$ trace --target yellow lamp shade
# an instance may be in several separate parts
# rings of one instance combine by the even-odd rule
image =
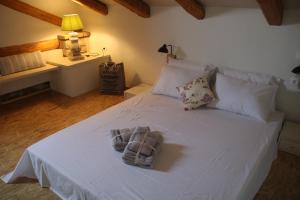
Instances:
[[[74,31],[83,29],[83,25],[81,20],[78,14],[67,14],[69,15],[64,15],[62,20],[61,29],[64,31]]]

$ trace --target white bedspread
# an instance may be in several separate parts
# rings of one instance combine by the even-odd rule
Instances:
[[[202,109],[191,111],[184,111],[180,101],[167,97],[145,93],[98,114],[70,127],[56,133],[27,148],[14,171],[2,177],[3,182],[10,183],[20,176],[37,178],[43,187],[49,187],[63,199],[84,199],[91,200],[95,199],[112,200],[134,200],[138,199],[153,200],[217,200],[252,199],[264,180],[276,155],[277,146],[276,141],[283,117],[282,113],[274,113],[268,123],[259,122],[253,119],[225,111],[208,109]],[[115,128],[134,127],[137,126],[150,126],[152,130],[163,131],[164,143],[155,163],[155,169],[151,170],[130,166],[122,163],[121,154],[113,150],[109,130]]]

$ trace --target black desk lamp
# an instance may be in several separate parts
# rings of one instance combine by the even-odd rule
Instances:
[[[173,45],[169,45],[163,44],[163,46],[161,46],[158,50],[158,52],[165,53],[169,53],[169,51],[167,47],[170,46],[171,51],[171,55],[173,55]]]
[[[294,70],[290,71],[295,74],[295,75],[290,78],[290,83],[298,88],[299,91],[300,87],[300,66],[298,66],[292,69]]]
[[[169,45],[163,44],[158,50],[158,52],[163,53],[169,54],[167,56],[167,64],[169,60],[169,57],[176,59],[176,55],[173,55],[173,45]],[[168,46],[169,48],[170,47],[171,51],[170,55],[169,53]]]
[[[300,66],[298,66],[294,68],[291,72],[295,74],[300,75]]]

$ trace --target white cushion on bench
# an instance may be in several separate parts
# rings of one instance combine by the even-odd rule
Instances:
[[[2,75],[6,75],[35,68],[42,67],[46,65],[45,61],[44,60],[40,51],[35,51],[37,52],[18,54],[20,55],[14,55],[0,58],[0,74]]]

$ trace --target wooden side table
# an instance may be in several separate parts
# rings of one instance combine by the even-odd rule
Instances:
[[[288,121],[286,121],[282,130],[280,138],[279,149],[286,152],[300,156],[300,124]]]
[[[148,84],[143,83],[141,84],[140,84],[125,91],[124,95],[126,100],[127,99],[128,99],[137,95],[141,93],[151,89],[152,87],[152,86]]]

